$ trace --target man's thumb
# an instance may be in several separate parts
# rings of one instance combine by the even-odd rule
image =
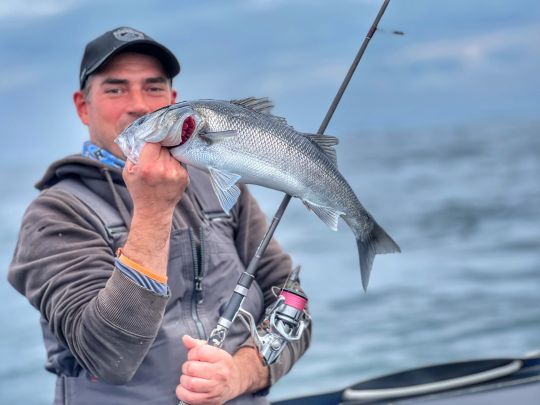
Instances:
[[[206,341],[192,338],[192,337],[188,335],[184,335],[182,338],[183,343],[186,348],[186,349],[190,350],[195,347],[198,346],[206,344]]]

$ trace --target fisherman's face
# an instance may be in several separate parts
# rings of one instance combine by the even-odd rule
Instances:
[[[108,62],[103,69],[89,78],[89,90],[86,95],[81,91],[77,91],[74,95],[74,100],[80,120],[89,127],[90,140],[98,146],[107,150],[120,158],[125,158],[123,152],[114,142],[117,136],[132,122],[141,116],[160,108],[174,103],[176,99],[176,91],[171,88],[170,80],[166,75],[159,61],[151,56],[135,53],[121,53]]]

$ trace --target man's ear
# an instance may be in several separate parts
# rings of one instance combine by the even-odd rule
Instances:
[[[87,105],[88,103],[82,91],[78,90],[80,91],[76,91],[73,95],[73,99],[76,109],[78,115],[80,119],[83,124],[88,125],[89,121],[88,116],[88,107]]]
[[[175,89],[171,89],[171,104],[172,104],[176,103],[177,95],[177,91]]]

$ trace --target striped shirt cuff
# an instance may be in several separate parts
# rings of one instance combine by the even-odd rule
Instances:
[[[169,296],[169,289],[167,284],[159,282],[149,277],[126,265],[117,257],[115,261],[115,266],[126,276],[137,284],[146,289],[162,296]]]

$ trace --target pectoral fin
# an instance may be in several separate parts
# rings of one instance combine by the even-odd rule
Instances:
[[[228,214],[240,195],[240,191],[236,184],[236,182],[242,177],[239,175],[223,171],[210,167],[209,170],[211,179],[211,183],[215,193],[223,209]]]
[[[311,210],[327,225],[333,230],[336,231],[338,230],[338,222],[340,216],[345,214],[336,210],[332,208],[319,205],[313,203],[305,200],[303,202],[309,210]]]

